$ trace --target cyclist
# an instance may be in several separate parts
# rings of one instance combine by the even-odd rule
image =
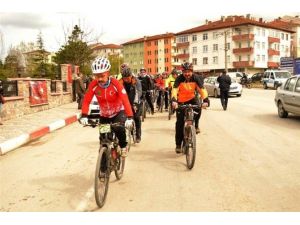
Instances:
[[[209,106],[208,94],[206,90],[203,85],[203,80],[199,77],[193,74],[193,67],[192,63],[186,62],[182,64],[182,74],[177,77],[174,84],[172,91],[172,104],[175,109],[178,107],[178,104],[193,104],[193,105],[197,104],[197,100],[195,94],[196,90],[198,92],[201,98],[205,104],[203,104],[203,107]],[[176,147],[175,149],[176,153],[181,153],[181,146],[183,139],[184,115],[184,111],[179,109],[176,112],[176,132],[175,137]],[[195,109],[196,112],[199,112],[199,110]]]
[[[143,94],[142,98],[146,98],[146,100],[151,109],[151,113],[154,114],[154,108],[152,102],[150,93],[153,89],[153,86],[152,79],[149,74],[148,76],[146,73],[146,69],[141,67],[140,72],[138,79],[141,81]]]
[[[168,96],[171,100],[171,95],[172,91],[175,81],[178,76],[178,72],[179,73],[176,68],[172,70],[171,73],[165,81],[165,86],[168,92]]]
[[[117,79],[110,77],[109,71],[111,67],[110,63],[108,59],[104,57],[97,57],[93,62],[91,67],[95,78],[90,84],[86,93],[83,100],[82,110],[82,114],[80,120],[81,124],[86,125],[88,124],[88,120],[87,116],[89,109],[89,105],[94,95],[95,95],[98,101],[100,109],[100,123],[118,123],[116,122],[125,123],[125,127],[132,127],[133,123],[133,114],[128,97],[124,88],[122,84],[119,83]],[[116,128],[115,127],[114,131],[119,141],[121,152],[122,157],[127,157],[127,149],[126,134],[124,126],[120,126]]]
[[[163,76],[163,74],[158,74],[158,75],[154,82],[155,82],[156,90],[157,88],[158,94],[157,100],[156,102],[157,108],[162,107],[163,107],[163,100],[161,100],[163,93],[164,91],[165,93],[165,80]],[[166,103],[165,106],[166,111],[168,106]]]
[[[136,129],[136,141],[138,144],[141,140],[141,117],[142,109],[140,101],[140,99],[142,95],[142,88],[140,80],[133,76],[131,69],[128,67],[122,70],[122,79],[118,81],[123,85],[127,93],[132,109],[134,114],[134,118]]]

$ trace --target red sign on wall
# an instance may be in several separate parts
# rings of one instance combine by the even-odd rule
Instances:
[[[29,95],[30,105],[48,104],[47,85],[46,81],[31,81],[29,82],[30,88],[30,97]]]

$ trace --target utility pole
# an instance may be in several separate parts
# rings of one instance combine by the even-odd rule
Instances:
[[[224,33],[224,40],[225,48],[224,46],[225,56],[225,69],[226,75],[228,71],[227,64],[227,50],[228,52],[227,45],[227,30],[225,30]]]

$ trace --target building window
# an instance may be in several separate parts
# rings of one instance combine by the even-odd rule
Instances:
[[[226,50],[230,50],[230,43],[226,43]]]
[[[158,59],[156,57],[155,61],[157,65],[158,62]]]
[[[203,53],[207,53],[208,51],[208,45],[204,45],[203,48]]]
[[[257,28],[257,34],[259,37],[261,32],[260,28]]]
[[[284,45],[281,45],[281,51],[284,52]]]
[[[228,55],[227,58],[227,64],[230,63],[230,55]]]
[[[260,55],[257,55],[256,57],[256,61],[259,62],[260,62]]]
[[[265,42],[262,42],[262,49],[265,50]]]
[[[262,29],[262,36],[265,37],[265,29]]]
[[[215,56],[213,58],[213,64],[218,64],[218,58],[219,57]]]
[[[165,62],[169,62],[168,58],[165,58]]]
[[[151,46],[151,42],[147,42],[147,46]]]
[[[192,41],[197,41],[197,35],[193,35],[192,37]]]
[[[286,33],[286,39],[288,42],[289,37],[288,33],[287,35]]]
[[[207,65],[208,63],[208,57],[204,57],[203,60],[203,65]]]
[[[265,55],[262,55],[262,62],[265,62]]]
[[[164,53],[168,53],[169,52],[167,47],[165,50],[164,48]]]
[[[242,46],[241,42],[238,43],[239,48],[243,47]]]
[[[192,49],[192,53],[195,54],[197,54],[197,47],[193,47]]]
[[[260,49],[260,42],[256,42],[256,48],[259,49]]]
[[[247,55],[247,59],[249,63],[250,60],[250,55]]]
[[[239,61],[242,61],[242,56],[239,56]]]
[[[218,51],[218,44],[213,44],[213,51]]]
[[[168,44],[168,39],[164,39],[164,44]]]
[[[155,50],[155,55],[158,55],[158,50]]]
[[[281,40],[284,40],[284,33],[281,33]]]
[[[208,33],[204,33],[203,36],[203,40],[208,40]]]
[[[179,36],[177,39],[177,43],[183,43],[188,42],[188,36]]]
[[[218,37],[218,33],[217,32],[213,32],[213,39],[217,39]]]
[[[197,58],[193,58],[192,60],[192,64],[195,65],[197,65]]]
[[[156,47],[158,45],[158,41],[156,39],[155,44]]]

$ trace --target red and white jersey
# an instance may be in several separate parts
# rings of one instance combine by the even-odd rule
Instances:
[[[89,110],[89,106],[94,94],[98,101],[100,109],[100,116],[103,117],[111,118],[117,115],[120,111],[125,109],[125,114],[129,117],[133,116],[133,114],[129,100],[126,91],[123,86],[117,79],[113,78],[109,78],[111,81],[108,87],[104,88],[100,86],[97,80],[93,80],[89,85],[88,89],[84,97],[83,101],[82,110],[82,114],[87,115]]]

